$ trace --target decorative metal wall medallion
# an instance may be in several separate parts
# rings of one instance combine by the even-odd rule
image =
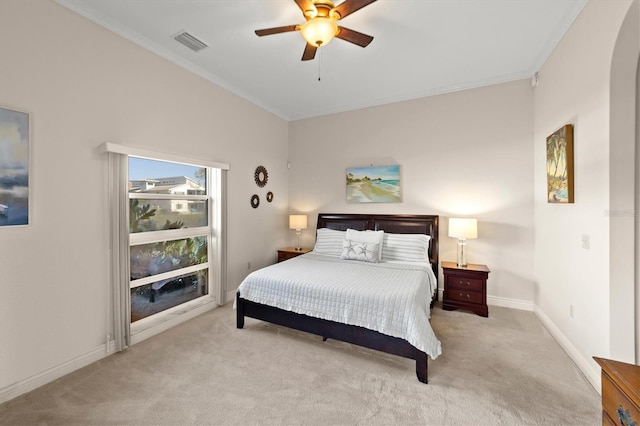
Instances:
[[[263,187],[267,184],[268,180],[268,173],[265,167],[263,166],[258,166],[255,171],[254,176],[255,181],[258,187]]]
[[[268,192],[266,196],[266,199],[269,203],[273,201],[273,198],[274,196],[272,192]]]
[[[259,205],[260,201],[258,195],[254,194],[251,198],[251,205],[253,208],[257,208]]]

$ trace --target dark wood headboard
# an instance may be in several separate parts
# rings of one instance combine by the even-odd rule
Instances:
[[[349,228],[359,230],[382,230],[389,233],[409,234],[409,233],[429,235],[431,238],[429,250],[429,256],[432,268],[436,277],[438,276],[438,222],[439,216],[435,215],[395,215],[343,214],[332,214],[318,213],[317,228],[327,228],[337,230],[345,230]]]

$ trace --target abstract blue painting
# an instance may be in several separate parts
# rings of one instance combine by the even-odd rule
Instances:
[[[30,122],[29,114],[5,108],[0,108],[0,226],[29,225],[29,168]]]

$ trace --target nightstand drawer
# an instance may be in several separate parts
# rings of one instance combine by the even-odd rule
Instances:
[[[479,292],[474,292],[452,289],[448,289],[447,299],[454,301],[457,301],[470,303],[483,304],[483,294]]]
[[[640,409],[632,402],[628,398],[611,380],[611,378],[607,375],[603,375],[601,382],[602,382],[602,406],[604,412],[605,412],[614,419],[618,419],[620,413],[618,411],[621,407],[623,412],[624,411],[628,410],[630,417],[634,422],[640,420]]]
[[[286,248],[280,249],[276,252],[278,252],[277,262],[281,262],[310,252],[313,249],[307,248],[302,248],[298,250],[292,247],[288,247]]]
[[[455,276],[447,276],[447,286],[451,289],[480,292],[483,290],[484,280]]]
[[[284,261],[298,256],[304,253],[299,252],[285,252],[279,251],[278,254],[278,262]]]
[[[603,426],[607,425],[610,426],[617,426],[612,419],[611,420],[605,411],[602,411],[602,422]]]

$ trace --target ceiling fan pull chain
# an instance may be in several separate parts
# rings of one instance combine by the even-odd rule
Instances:
[[[322,54],[322,49],[320,49],[318,61],[318,80],[320,83],[321,79],[321,68],[323,53]]]

